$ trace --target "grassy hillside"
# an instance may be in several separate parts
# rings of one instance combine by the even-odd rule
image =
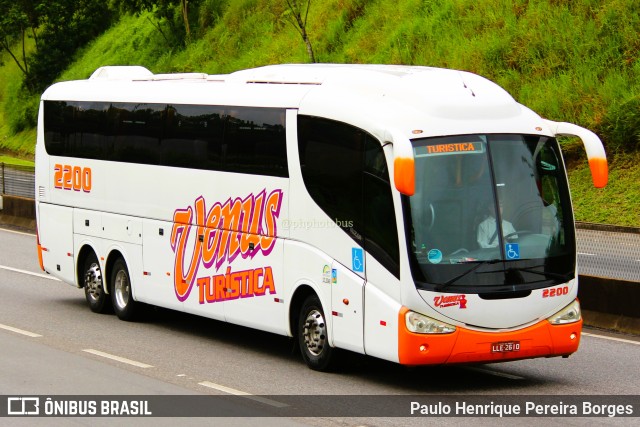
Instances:
[[[638,188],[638,155],[633,154],[640,146],[640,3],[636,0],[489,0],[481,2],[469,0],[326,0],[312,2],[308,30],[318,62],[399,63],[464,69],[488,77],[507,89],[516,99],[549,119],[574,122],[597,132],[604,139],[612,164],[611,184],[604,192],[591,188],[585,162],[572,162],[571,179],[578,219],[640,226],[640,219],[631,212],[637,209],[638,197],[629,188]],[[72,66],[60,76],[60,80],[87,78],[98,66],[136,64],[145,66],[154,72],[200,71],[212,74],[268,64],[308,61],[304,44],[295,29],[282,19],[286,2],[279,0],[203,0],[199,9],[191,11],[193,39],[184,47],[167,35],[171,28],[148,13],[137,17],[125,16],[101,37],[80,52]],[[25,98],[20,90],[19,75],[5,58],[0,74],[0,147],[28,155],[33,152],[33,131],[20,126],[33,111],[38,97]]]
[[[595,189],[592,184],[589,168],[586,163],[586,157],[575,158],[570,162],[569,179],[576,220],[587,222],[611,224],[634,227],[640,227],[640,152],[629,154],[621,154],[616,156],[611,170],[607,187],[600,189]]]

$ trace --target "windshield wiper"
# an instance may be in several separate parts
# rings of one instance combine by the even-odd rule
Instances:
[[[571,274],[561,274],[549,272],[532,270],[536,268],[543,267],[545,265],[537,265],[530,267],[511,267],[515,270],[522,271],[534,274],[545,276],[545,278],[555,279],[563,282],[561,283],[567,282],[572,279]]]
[[[446,282],[437,284],[435,290],[438,291],[442,291],[449,286],[461,279],[472,273],[484,265],[493,264],[503,261],[499,259],[493,259],[489,260],[477,261],[477,264],[463,273],[451,279]]]

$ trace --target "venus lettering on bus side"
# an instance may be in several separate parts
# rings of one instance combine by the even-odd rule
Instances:
[[[251,194],[244,198],[229,198],[224,203],[216,202],[207,211],[205,198],[201,196],[196,199],[193,207],[174,211],[174,223],[171,235],[171,247],[175,254],[174,277],[176,295],[181,302],[188,297],[195,282],[199,267],[209,268],[214,267],[216,271],[225,263],[231,264],[238,256],[251,259],[257,254],[269,255],[273,249],[277,233],[276,219],[279,215],[282,202],[282,190],[275,190],[267,195],[265,189],[256,195]],[[196,230],[195,236],[190,238],[192,228]],[[187,253],[191,254],[191,259],[187,261]]]
[[[258,268],[251,270],[232,272],[231,267],[227,267],[225,274],[219,274],[211,277],[207,276],[199,278],[197,280],[199,299],[200,304],[219,302],[241,298],[250,298],[256,296],[262,296],[269,292],[269,294],[276,294],[275,285],[271,267]]]
[[[82,191],[86,193],[90,192],[92,187],[92,173],[91,168],[70,165],[54,164],[54,187],[57,189],[77,191]]]

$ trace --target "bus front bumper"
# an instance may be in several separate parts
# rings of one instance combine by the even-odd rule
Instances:
[[[583,320],[569,324],[553,325],[546,319],[524,329],[506,332],[483,332],[457,327],[455,332],[447,334],[420,334],[409,331],[405,326],[403,310],[400,314],[399,331],[399,363],[406,365],[417,365],[497,362],[542,357],[568,356],[578,349]]]

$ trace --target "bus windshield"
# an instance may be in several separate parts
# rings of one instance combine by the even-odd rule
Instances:
[[[446,137],[416,139],[412,141],[416,168],[416,191],[412,197],[403,196],[412,274],[418,288],[437,291],[473,293],[502,296],[526,293],[530,290],[567,282],[575,276],[575,237],[572,213],[566,176],[558,145],[554,138],[524,135],[465,135]]]

